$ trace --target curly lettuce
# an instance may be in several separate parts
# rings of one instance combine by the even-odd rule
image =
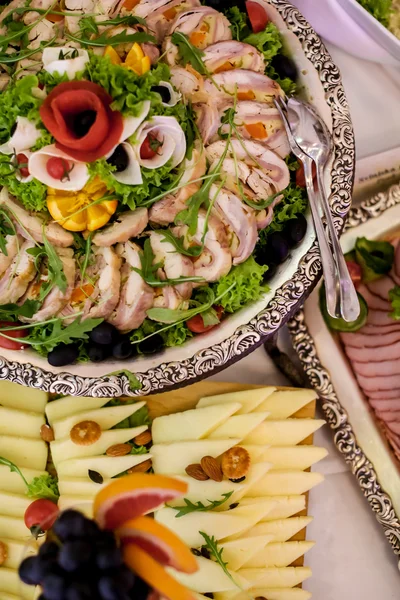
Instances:
[[[393,10],[392,5],[393,0],[358,0],[358,3],[364,8],[381,23],[386,27],[388,27],[391,15]]]
[[[29,498],[36,498],[34,499],[42,498],[47,499],[53,502],[57,503],[60,494],[58,488],[57,480],[49,474],[45,474],[34,478],[28,485],[27,494]]]
[[[236,285],[220,299],[219,304],[223,306],[225,312],[232,313],[237,311],[249,303],[257,300],[270,289],[263,281],[264,275],[268,268],[266,265],[259,265],[252,255],[243,263],[237,266],[233,267],[229,273],[211,286],[217,298],[220,296],[234,284]]]
[[[243,39],[244,42],[254,46],[262,53],[267,63],[270,61],[281,51],[282,47],[281,35],[277,27],[270,21],[264,30],[258,33],[252,33]]]
[[[163,331],[159,331],[165,327],[165,325],[146,318],[142,325],[136,330],[132,334],[130,338],[132,342],[137,342],[152,334],[159,332],[163,340],[164,345],[168,347],[172,347],[181,345],[189,338],[193,336],[192,332],[187,327],[185,323],[180,323],[176,324]],[[138,354],[143,354],[140,348],[140,344],[134,344]],[[151,342],[151,337],[149,340],[149,346]]]
[[[10,156],[6,155],[0,155],[0,186],[6,186],[10,193],[21,201],[28,210],[39,211],[46,209],[47,187],[36,179],[26,183],[19,182],[16,176],[13,168],[10,164]]]

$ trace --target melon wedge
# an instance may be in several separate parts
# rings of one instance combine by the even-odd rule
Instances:
[[[238,414],[244,414],[252,412],[274,392],[277,389],[271,386],[262,388],[241,391],[205,397],[200,399],[196,407],[197,408],[218,404],[234,402],[239,402],[242,407],[238,412]]]
[[[23,540],[26,542],[30,540],[32,536],[30,530],[25,526],[24,521],[20,518],[3,515],[0,514],[0,539],[10,537],[12,532],[13,539],[18,540]]]
[[[190,589],[200,593],[214,593],[218,591],[239,590],[238,585],[245,589],[248,585],[247,581],[235,573],[231,572],[232,580],[217,563],[211,560],[206,559],[202,557],[196,557],[198,568],[197,572],[190,575],[178,572],[168,569],[168,572],[183,585]]]
[[[0,405],[5,407],[28,411],[43,414],[48,400],[48,394],[45,392],[37,389],[25,387],[21,385],[2,380],[0,383]]]
[[[240,438],[235,439],[221,440],[202,440],[178,442],[169,444],[155,444],[151,447],[151,451],[153,458],[153,468],[155,473],[174,475],[184,475],[187,466],[194,463],[200,463],[201,458],[207,455],[215,457],[219,456],[232,447],[240,442]]]
[[[26,600],[33,600],[35,593],[35,587],[23,584],[19,578],[17,570],[1,567],[0,574],[0,598],[3,598],[3,592],[9,593],[14,595],[21,599]]]
[[[245,568],[238,571],[239,574],[251,583],[251,587],[280,588],[290,588],[296,586],[312,576],[311,568],[305,567],[287,567],[285,568],[249,569]]]
[[[240,403],[227,403],[224,404],[189,410],[179,413],[162,416],[154,419],[152,425],[152,435],[154,444],[177,442],[187,440],[198,440],[207,437],[211,432],[222,424],[233,414],[242,408]]]
[[[2,566],[6,568],[14,569],[18,569],[20,564],[23,559],[29,556],[37,554],[37,549],[32,546],[20,541],[3,537],[1,540],[7,547],[7,557],[5,561]]]
[[[271,446],[265,449],[259,460],[269,461],[272,465],[271,470],[278,470],[283,469],[294,470],[298,470],[302,471],[307,469],[327,456],[328,452],[325,448],[307,445],[299,445],[286,447]]]
[[[83,513],[86,516],[91,519],[93,518],[93,498],[89,496],[88,497],[84,496],[62,495],[59,497],[58,504],[59,510],[62,511],[71,508],[78,511]]]
[[[304,517],[294,517],[272,521],[262,522],[256,525],[244,534],[246,537],[260,535],[274,535],[274,542],[284,542],[289,540],[300,531],[308,526],[312,521],[312,517],[302,516]]]
[[[44,415],[40,415],[34,412],[28,412],[11,408],[0,406],[0,435],[17,436],[27,438],[40,439],[40,431],[41,427],[45,422]]]
[[[297,412],[302,408],[317,398],[315,390],[305,389],[300,390],[292,391],[276,391],[272,394],[256,408],[256,411],[268,411],[270,414],[269,419],[275,420],[288,418]]]
[[[314,546],[314,542],[310,541],[290,541],[286,542],[273,542],[256,552],[244,562],[244,568],[255,568],[286,567],[302,556]]]
[[[223,548],[223,558],[228,564],[228,569],[235,571],[239,569],[250,561],[253,557],[259,555],[273,539],[273,535],[267,535],[263,536],[256,536],[245,538],[241,538],[227,542],[221,542],[219,546]],[[253,566],[249,564],[248,566]]]
[[[313,433],[325,424],[325,421],[316,419],[299,419],[276,420],[268,420],[263,422],[246,437],[243,442],[245,444],[259,444],[263,445],[267,444],[275,446],[295,446]]]
[[[257,484],[250,487],[246,494],[251,497],[255,497],[281,495],[301,495],[313,488],[324,480],[324,476],[316,472],[292,471],[287,470],[279,471],[269,471]]]
[[[52,401],[47,404],[45,412],[50,425],[55,421],[63,419],[78,413],[90,410],[95,410],[107,404],[112,399],[108,398],[103,398],[81,397],[68,396]]]
[[[311,593],[300,588],[294,587],[296,588],[252,588],[251,593],[251,598],[258,598],[268,600],[309,600],[311,597]],[[237,594],[234,592],[226,592],[216,593],[214,596],[215,600],[249,600],[249,592],[244,591]]]
[[[6,435],[0,435],[0,455],[16,464],[20,467],[25,467],[29,469],[39,470],[41,471],[45,470],[48,454],[48,449],[46,443],[40,439],[29,439],[21,437]]]
[[[146,425],[140,427],[125,429],[118,429],[102,432],[101,437],[93,444],[86,446],[76,444],[68,437],[55,441],[50,444],[53,461],[56,467],[61,461],[76,458],[101,455],[112,445],[120,443],[124,443],[132,439],[147,429]]]
[[[265,503],[270,503],[271,509],[261,521],[268,521],[288,518],[306,509],[306,495],[293,495],[291,496],[275,496],[268,498],[259,498],[245,497],[240,500],[240,505],[246,505],[260,502]]]
[[[266,419],[269,413],[265,412],[261,412],[257,413],[252,413],[241,415],[233,415],[217,428],[209,435],[209,439],[224,439],[235,438],[244,439],[261,423]]]
[[[145,461],[151,458],[152,454],[144,454],[142,455],[129,455],[116,457],[112,457],[104,455],[66,460],[59,463],[57,469],[58,476],[62,479],[64,477],[79,477],[88,478],[88,471],[93,470],[99,473],[105,478],[112,478]]]
[[[65,418],[60,420],[54,420],[52,425],[54,430],[55,438],[58,439],[69,436],[71,429],[78,423],[85,420],[94,421],[100,426],[103,431],[108,430],[128,418],[132,415],[146,403],[139,402],[134,404],[123,404],[119,406],[105,407],[94,410],[82,412]]]
[[[8,493],[25,494],[26,490],[26,485],[18,473],[10,471],[9,467],[0,464],[0,486],[3,491]],[[39,477],[47,473],[43,470],[35,470],[21,467],[21,471],[28,482],[32,481],[34,477]]]
[[[25,495],[16,494],[12,493],[7,493],[0,490],[0,514],[8,516],[23,518],[27,507],[31,504],[32,500]],[[0,485],[2,488],[2,483],[0,480]]]
[[[61,495],[67,495],[84,496],[89,497],[93,499],[96,494],[103,488],[111,482],[111,479],[104,479],[103,483],[99,484],[92,481],[88,478],[59,478],[58,485],[59,491]]]

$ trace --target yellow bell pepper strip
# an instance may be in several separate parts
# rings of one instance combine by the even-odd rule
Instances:
[[[151,62],[149,57],[145,55],[141,47],[138,43],[135,42],[123,62],[121,58],[113,47],[109,46],[105,47],[104,55],[109,57],[113,64],[117,64],[134,71],[138,75],[142,75],[151,69]]]
[[[103,227],[110,219],[115,212],[118,204],[118,200],[106,200],[96,204],[95,202],[110,192],[102,181],[97,176],[81,190],[77,192],[70,192],[48,188],[47,199],[47,206],[50,213],[54,220],[58,222],[64,229],[77,232],[86,230],[93,231]]]

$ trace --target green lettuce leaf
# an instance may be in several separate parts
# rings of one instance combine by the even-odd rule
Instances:
[[[45,185],[35,179],[27,183],[23,183],[17,180],[13,169],[9,163],[11,156],[0,155],[0,186],[6,186],[11,194],[20,200],[28,210],[39,211],[46,209],[46,205],[47,189]],[[0,105],[1,103],[1,95],[0,93]],[[0,122],[2,117],[0,116]]]
[[[168,347],[172,347],[181,345],[189,338],[193,336],[192,332],[187,327],[185,323],[181,323],[170,326],[167,330],[159,332],[163,339],[164,345]],[[130,339],[133,342],[142,340],[146,337],[157,332],[166,326],[146,318],[141,327],[133,332]],[[134,344],[138,354],[144,354],[140,349],[140,344]]]
[[[391,14],[393,10],[392,8],[393,0],[358,0],[359,4],[360,4],[381,23],[386,27],[389,25],[389,21]]]
[[[398,320],[400,319],[400,286],[396,285],[394,288],[389,291],[389,299],[391,303],[393,310],[390,314],[390,315],[393,319]]]
[[[38,86],[38,78],[33,75],[29,75],[22,78],[7,87],[0,95],[0,143],[4,143],[10,138],[11,130],[18,116],[23,116],[36,123],[40,122],[39,110],[42,100],[35,98],[32,94],[32,89]]]
[[[60,494],[58,489],[57,480],[49,474],[45,474],[35,478],[30,482],[27,490],[27,494],[29,498],[44,498],[56,503],[57,503]]]
[[[265,30],[258,33],[252,33],[243,39],[243,41],[256,47],[264,56],[267,63],[282,50],[282,46],[281,35],[276,25],[271,22],[269,22]]]
[[[230,28],[232,32],[232,36],[234,40],[242,41],[245,37],[249,35],[251,31],[248,22],[247,13],[240,10],[238,6],[233,6],[224,11],[225,15],[230,22]]]
[[[224,296],[219,303],[224,308],[225,312],[233,313],[237,311],[247,304],[258,300],[269,288],[263,282],[264,273],[268,270],[267,266],[257,264],[252,255],[243,263],[232,268],[231,271],[218,282],[212,285],[215,296],[220,296],[234,283],[236,284],[229,293]]]

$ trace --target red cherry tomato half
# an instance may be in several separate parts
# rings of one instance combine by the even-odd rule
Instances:
[[[53,178],[57,180],[61,180],[68,175],[71,169],[68,161],[63,158],[59,157],[51,157],[48,161],[46,165],[46,169],[48,174]]]
[[[296,172],[296,184],[297,186],[305,188],[306,186],[304,171],[303,165],[301,163],[300,165]],[[314,161],[312,164],[312,171],[313,181],[315,181],[316,177],[316,167]]]
[[[18,341],[13,341],[7,338],[0,335],[0,347],[13,350],[21,350],[29,345]],[[13,329],[3,331],[4,335],[13,338],[25,338],[28,334],[28,330],[24,329]],[[19,326],[19,323],[4,321],[0,321],[0,333],[3,328],[15,326]]]
[[[26,527],[32,531],[32,532],[37,534],[41,532],[47,531],[52,527],[58,516],[59,510],[56,504],[47,499],[37,499],[31,503],[25,511],[24,520]]]
[[[205,326],[201,314],[200,314],[193,317],[186,322],[188,329],[194,333],[200,334],[208,331],[217,326],[218,324],[213,325]],[[224,310],[222,306],[213,307],[217,313],[217,317],[221,320]]]
[[[360,284],[362,280],[362,270],[360,265],[354,261],[346,261],[350,276],[356,288]]]
[[[22,177],[28,177],[30,173],[29,174],[29,170],[27,166],[28,162],[28,158],[25,154],[21,153],[18,153],[16,157],[17,163],[19,167],[19,171]],[[25,166],[20,166],[20,165],[24,165]]]
[[[157,139],[156,137],[150,134],[149,133],[143,142],[140,148],[140,157],[145,160],[150,159],[151,159],[158,153],[153,149],[152,145],[152,141]]]
[[[246,8],[253,32],[256,33],[263,31],[266,27],[269,21],[268,16],[265,10],[259,3],[254,1],[248,0],[246,3]]]

